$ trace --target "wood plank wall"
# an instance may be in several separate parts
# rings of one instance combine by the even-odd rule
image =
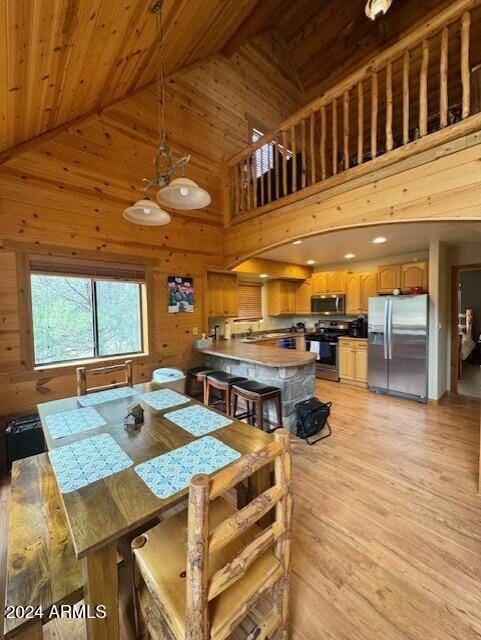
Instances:
[[[149,379],[154,367],[176,365],[185,367],[198,361],[191,348],[193,326],[202,331],[202,272],[208,265],[221,265],[223,248],[222,214],[223,210],[222,159],[245,146],[248,129],[248,115],[255,112],[268,128],[276,125],[299,106],[299,88],[285,65],[273,60],[273,53],[279,45],[274,34],[264,34],[249,42],[230,60],[222,56],[213,57],[187,73],[182,74],[168,85],[167,122],[170,140],[176,154],[192,153],[188,174],[211,192],[213,205],[200,212],[173,212],[173,222],[166,227],[154,228],[139,227],[123,220],[121,213],[127,204],[142,197],[143,177],[152,177],[152,160],[157,137],[156,95],[153,89],[141,93],[59,133],[53,138],[13,158],[0,167],[0,414],[0,418],[33,411],[36,403],[75,394],[74,370],[28,371],[21,363],[20,344],[21,328],[17,293],[16,262],[17,250],[23,246],[49,247],[133,256],[153,261],[153,282],[149,296],[152,303],[153,353],[134,363],[135,381]],[[191,275],[195,278],[196,305],[194,314],[169,315],[165,304],[168,274]]]

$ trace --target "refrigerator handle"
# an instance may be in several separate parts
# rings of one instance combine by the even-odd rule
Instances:
[[[388,354],[389,360],[392,360],[392,325],[393,307],[393,303],[392,298],[389,298],[388,303],[389,310],[388,311]]]
[[[384,302],[384,359],[387,360],[388,358],[388,316],[389,298],[387,298]]]

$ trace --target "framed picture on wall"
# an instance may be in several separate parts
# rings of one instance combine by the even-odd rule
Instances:
[[[168,309],[169,313],[190,313],[194,311],[194,285],[192,277],[172,276],[168,276]]]

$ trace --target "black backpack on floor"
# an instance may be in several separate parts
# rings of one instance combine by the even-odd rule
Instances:
[[[305,440],[310,446],[330,436],[332,431],[328,420],[332,403],[330,402],[324,403],[314,397],[296,404],[296,435],[300,438]],[[327,433],[313,441],[308,440],[324,429],[327,426]]]

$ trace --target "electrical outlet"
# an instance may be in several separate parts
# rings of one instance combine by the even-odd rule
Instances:
[[[197,336],[198,334],[198,327],[193,327],[192,330],[192,334],[193,336]]]

